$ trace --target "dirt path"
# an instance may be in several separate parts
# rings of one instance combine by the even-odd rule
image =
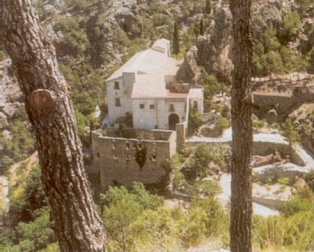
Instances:
[[[24,160],[14,164],[9,168],[9,175],[8,177],[4,176],[0,176],[0,190],[1,198],[0,200],[2,205],[2,209],[5,214],[8,211],[9,207],[9,187],[11,187],[15,186],[17,182],[21,177],[21,176],[25,177],[28,176],[32,166],[37,163],[38,163],[38,159],[37,152],[31,155],[31,156]],[[17,173],[17,169],[24,163],[25,165],[25,171],[19,175]]]

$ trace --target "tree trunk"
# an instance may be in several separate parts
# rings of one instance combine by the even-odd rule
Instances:
[[[251,105],[252,105],[250,80],[251,76],[252,59],[251,20],[250,14],[251,0],[230,0],[230,8],[233,18],[233,36],[234,40],[233,55],[234,70],[232,88],[232,107],[231,111],[232,123],[232,139],[233,143],[232,164],[231,173],[232,177],[231,182],[231,211],[230,234],[231,239],[230,243],[232,252],[247,252],[252,251],[251,237],[252,201],[252,180],[251,182],[252,173],[250,165],[253,139],[251,117]]]
[[[58,68],[54,46],[49,42],[40,25],[35,5],[32,0],[2,0],[2,12],[3,36],[5,47],[11,58],[13,66],[16,70],[20,87],[25,96],[25,106],[36,137],[42,174],[42,180],[44,189],[49,201],[55,233],[59,241],[61,251],[106,251],[106,237],[103,224],[96,209],[88,187],[83,161],[83,157],[74,114],[67,83]]]

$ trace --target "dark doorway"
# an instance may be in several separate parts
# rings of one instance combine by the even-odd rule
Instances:
[[[169,130],[176,130],[176,124],[180,123],[179,122],[179,116],[176,114],[173,114],[169,115],[169,120],[168,122],[169,126]]]

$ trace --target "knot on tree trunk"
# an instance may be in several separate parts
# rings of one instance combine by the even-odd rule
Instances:
[[[56,97],[54,93],[49,90],[45,89],[38,89],[34,91],[33,90],[31,97],[31,102],[32,106],[38,109],[47,109],[53,107],[54,103],[55,105]]]

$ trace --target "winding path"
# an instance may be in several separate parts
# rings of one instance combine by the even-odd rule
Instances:
[[[305,166],[301,166],[288,162],[289,163],[280,164],[276,163],[276,164],[267,165],[256,168],[254,168],[254,172],[262,173],[267,170],[277,168],[288,170],[296,170],[305,173],[310,171],[314,169],[314,159],[312,154],[311,154],[304,148],[299,144],[294,144],[292,147],[298,154],[305,164]],[[222,136],[217,138],[204,137],[200,137],[194,136],[186,140],[186,142],[195,143],[201,143],[205,142],[212,143],[223,143],[230,144],[232,140],[232,132],[230,127],[229,129],[225,130]],[[284,143],[288,145],[288,142],[284,138],[284,137],[277,133],[254,133],[254,141],[264,142],[279,143]],[[229,201],[231,194],[231,174],[223,174],[220,183],[224,191],[217,197],[225,204]],[[276,215],[280,213],[277,211],[256,203],[253,203],[253,207],[254,213],[263,216]]]

